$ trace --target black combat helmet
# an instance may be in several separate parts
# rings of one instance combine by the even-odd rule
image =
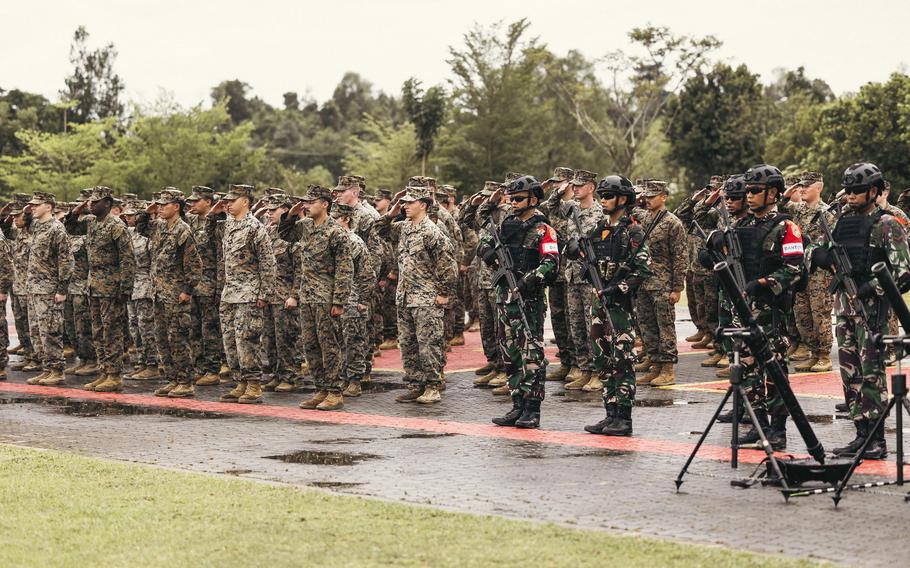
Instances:
[[[776,188],[782,193],[785,189],[785,180],[781,171],[776,166],[765,164],[761,164],[750,167],[744,174],[744,180],[746,185],[763,185]]]
[[[635,193],[632,182],[626,177],[619,175],[608,175],[598,182],[596,189],[597,194],[602,197],[605,195],[614,194],[618,196],[626,196],[634,199]]]
[[[858,188],[874,186],[880,189],[884,189],[884,181],[880,169],[874,164],[867,162],[860,162],[850,166],[845,170],[842,181],[843,188]]]
[[[742,200],[745,196],[745,182],[744,175],[738,174],[729,177],[725,182],[723,188],[724,195],[735,200]]]
[[[530,195],[536,197],[539,201],[543,199],[544,194],[542,186],[535,177],[527,175],[514,180],[509,183],[506,193],[508,195],[525,192],[529,192]]]

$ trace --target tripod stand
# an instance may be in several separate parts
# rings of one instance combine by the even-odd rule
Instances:
[[[733,400],[733,412],[731,450],[731,468],[738,469],[739,433],[739,424],[738,415],[740,404],[742,404],[759,436],[762,448],[765,452],[770,465],[775,474],[779,478],[786,498],[790,489],[771,446],[759,422],[742,385],[743,373],[743,367],[741,363],[741,354],[744,340],[752,335],[748,328],[723,328],[719,334],[723,337],[728,337],[732,339],[733,347],[733,357],[729,381],[730,385],[711,419],[677,477],[675,481],[677,493],[683,482],[683,478],[695,457],[731,396]]]

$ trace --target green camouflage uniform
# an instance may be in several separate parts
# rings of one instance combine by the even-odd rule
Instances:
[[[23,348],[19,355],[24,359],[29,360],[34,359],[34,349],[30,334],[29,325],[27,281],[29,253],[32,236],[28,228],[20,229],[13,227],[9,236],[12,243],[12,251],[15,276],[12,289],[12,307],[14,322],[19,344]]]
[[[367,317],[370,312],[368,305],[374,292],[377,273],[375,262],[380,260],[379,255],[371,255],[362,239],[352,231],[347,230],[353,272],[350,293],[344,305],[345,310],[341,318],[342,333],[345,350],[340,375],[343,382],[360,381],[367,372],[367,362],[371,357]],[[337,204],[332,208],[338,208]]]
[[[10,297],[14,276],[12,252],[12,248],[11,244],[4,235],[0,234],[0,294]],[[4,300],[0,309],[0,339],[0,370],[5,369],[9,359],[7,352],[9,345],[8,326],[6,316],[6,300]]]
[[[215,218],[187,214],[186,221],[193,233],[202,266],[202,275],[193,292],[190,337],[196,375],[217,374],[225,357],[218,303],[220,295],[219,274],[219,263],[223,266],[223,259],[220,254],[221,237],[218,222]]]
[[[136,258],[136,272],[131,300],[129,307],[133,342],[137,349],[136,358],[137,364],[153,367],[157,366],[158,352],[156,344],[155,329],[154,291],[151,276],[152,253],[149,239],[138,232],[134,227],[130,229],[134,254]]]
[[[299,269],[297,252],[293,244],[279,237],[279,226],[273,223],[266,226],[271,239],[273,252],[276,262],[276,279],[274,289],[265,312],[264,332],[262,345],[272,377],[280,381],[294,384],[297,374],[298,366],[296,359],[297,342],[300,335],[300,307],[286,308],[285,303],[290,297],[299,302],[298,290],[295,286],[296,274]]]

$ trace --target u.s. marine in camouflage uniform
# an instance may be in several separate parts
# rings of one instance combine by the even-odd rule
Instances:
[[[253,186],[236,184],[230,186],[230,192],[208,213],[213,216],[226,208],[228,216],[222,223],[223,276],[224,280],[219,307],[225,354],[230,372],[237,382],[236,387],[220,399],[225,402],[256,403],[262,402],[260,351],[260,341],[264,324],[264,312],[275,284],[276,266],[270,239],[263,224],[251,214]]]
[[[35,358],[33,345],[29,334],[28,301],[27,284],[29,248],[31,240],[31,235],[29,228],[32,218],[31,213],[24,211],[31,197],[27,194],[15,194],[8,218],[4,220],[3,231],[12,244],[12,252],[14,276],[11,305],[14,319],[14,323],[19,344],[15,351],[20,357],[20,361],[10,366],[12,370],[34,371],[41,368],[40,362]]]
[[[513,407],[506,415],[492,419],[493,424],[523,428],[539,428],[541,404],[545,396],[544,385],[547,363],[543,350],[543,321],[546,304],[544,300],[545,287],[554,279],[559,262],[559,252],[557,234],[537,207],[543,198],[543,189],[533,176],[523,176],[510,182],[505,191],[499,189],[479,206],[478,215],[482,220],[488,220],[492,212],[498,209],[503,192],[507,195],[510,205],[510,213],[497,229],[502,245],[512,259],[511,271],[518,287],[511,288],[503,272],[494,273],[499,321],[499,344],[506,366]],[[493,234],[482,238],[478,252],[485,262],[500,271],[507,269],[498,260]]]
[[[64,383],[63,326],[63,306],[73,268],[73,259],[68,236],[64,227],[53,215],[56,202],[53,194],[37,191],[27,206],[32,209],[34,220],[29,228],[31,236],[27,273],[28,309],[30,336],[33,340],[34,356],[40,360],[44,373],[27,380],[28,384],[55,385]]]
[[[136,230],[136,217],[145,206],[141,201],[127,202],[123,213],[129,227],[136,264],[136,272],[131,299],[128,308],[133,336],[133,342],[136,346],[136,362],[134,371],[125,377],[129,379],[146,380],[158,377],[158,349],[156,343],[156,330],[154,300],[154,289],[151,273],[153,252],[149,238]]]
[[[0,381],[6,380],[6,367],[9,360],[9,356],[7,352],[9,345],[8,326],[6,316],[6,303],[11,293],[14,276],[12,253],[12,243],[2,234],[0,234],[0,310],[3,310],[0,314]]]
[[[427,188],[410,187],[396,195],[397,200],[388,213],[377,221],[376,228],[380,237],[387,237],[397,242],[398,280],[396,295],[399,341],[408,392],[395,399],[400,402],[417,402],[427,404],[439,402],[445,349],[444,338],[444,307],[455,293],[449,286],[455,276],[455,264],[442,232],[430,219],[427,212],[432,202]],[[406,220],[395,220],[403,208]]]
[[[596,259],[585,259],[595,267],[606,289],[592,292],[592,334],[594,353],[594,380],[598,384],[588,390],[602,388],[606,417],[598,423],[584,427],[587,432],[606,435],[627,436],[632,435],[632,408],[635,397],[636,384],[633,365],[635,334],[633,324],[633,294],[641,282],[651,276],[649,251],[644,239],[644,229],[629,215],[635,195],[631,181],[622,176],[611,175],[598,182],[597,193],[606,215],[587,235]],[[578,256],[577,243],[573,243],[572,250],[567,249],[566,255]]]
[[[288,217],[292,221],[302,210],[307,217],[298,221],[289,229],[282,229],[283,238],[295,243],[299,256],[299,267],[295,287],[299,296],[301,335],[310,372],[316,384],[316,394],[299,404],[302,409],[335,410],[343,407],[343,382],[341,376],[343,357],[343,338],[340,318],[343,314],[351,290],[353,269],[349,241],[344,229],[329,215],[332,202],[331,190],[313,185],[299,204],[295,205]]]
[[[887,400],[884,351],[875,340],[875,335],[887,332],[887,317],[889,309],[880,286],[870,270],[876,262],[885,262],[902,293],[910,289],[910,253],[904,226],[875,203],[876,195],[884,189],[882,174],[874,164],[860,163],[850,166],[844,173],[843,185],[847,193],[848,208],[839,219],[832,235],[851,260],[853,277],[858,287],[857,301],[863,303],[870,319],[866,322],[841,285],[835,293],[834,310],[836,317],[835,331],[837,342],[840,371],[852,420],[856,428],[856,438],[845,446],[834,450],[835,455],[854,456],[885,407]],[[823,242],[810,247],[811,265],[831,270],[833,263],[829,243]],[[883,427],[873,433],[873,441],[862,456],[867,459],[883,459],[887,454]]]

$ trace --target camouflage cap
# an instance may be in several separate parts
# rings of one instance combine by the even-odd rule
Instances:
[[[206,186],[192,186],[192,193],[185,199],[189,202],[194,202],[203,199],[214,200],[215,197],[214,192],[212,189]]]
[[[725,183],[726,177],[721,175],[711,175],[710,179],[708,184],[710,188],[715,189],[723,187],[724,183]]]
[[[125,201],[118,196],[114,196],[113,198],[112,196],[112,206],[115,207],[121,207],[121,209],[125,202]]]
[[[437,181],[435,178],[426,176],[413,176],[409,178],[408,187],[417,187],[430,188],[435,190],[437,186]]]
[[[134,201],[138,200],[138,195],[134,193],[125,193],[120,196],[120,197],[123,201],[127,202]]]
[[[337,186],[332,189],[332,191],[342,191],[355,188],[360,189],[363,179],[361,176],[343,175],[338,178]]]
[[[431,199],[428,188],[419,186],[408,186],[405,194],[400,199],[401,202],[411,202],[419,200],[427,200]]]
[[[246,197],[252,201],[253,198],[254,186],[245,184],[231,184],[229,187],[229,192],[222,198],[227,201],[232,201],[242,197]]]
[[[484,187],[479,194],[489,197],[502,186],[498,181],[488,181],[490,180],[484,182]]]
[[[93,189],[91,188],[87,188],[80,190],[80,194],[76,201],[81,203],[90,199]]]
[[[507,185],[513,181],[520,178],[524,176],[524,174],[516,172],[507,172],[504,178],[504,184]]]
[[[802,171],[798,176],[798,183],[803,186],[811,185],[817,182],[823,182],[823,176],[820,172],[812,171]]]
[[[381,188],[376,191],[376,199],[391,199],[393,194],[392,194],[391,190],[385,188]]]
[[[265,195],[268,197],[275,195],[285,195],[288,193],[284,189],[276,187],[270,187],[265,190]]]
[[[350,217],[353,215],[354,209],[351,205],[336,203],[332,205],[331,214],[332,218],[345,217]]]
[[[636,185],[639,185],[642,189],[641,195],[645,197],[650,197],[662,194],[667,194],[668,192],[667,182],[655,179],[644,179],[639,181]]]
[[[552,177],[546,180],[548,182],[554,182],[569,181],[573,179],[575,173],[572,168],[564,167],[556,167]]]
[[[264,205],[266,209],[273,210],[283,207],[289,207],[290,198],[287,194],[281,193],[277,193],[272,195],[267,195],[264,199]]]
[[[174,203],[179,203],[185,200],[185,196],[181,190],[173,187],[167,187],[162,189],[155,201],[156,205],[166,205]]]
[[[91,194],[89,198],[90,201],[99,201],[106,198],[112,198],[112,191],[110,188],[103,186],[97,186],[92,189]]]
[[[301,198],[304,201],[315,201],[321,199],[330,202],[332,201],[331,190],[327,188],[316,185],[311,185],[308,189],[307,193]]]
[[[126,202],[123,212],[124,215],[135,215],[141,210],[145,209],[146,206],[144,202],[140,200],[133,200]]]
[[[47,192],[35,191],[27,205],[39,205],[47,203],[52,205],[56,205],[56,199],[54,195]]]
[[[584,170],[575,170],[572,179],[570,180],[571,184],[578,186],[582,186],[591,183],[596,184],[597,179],[597,173]]]
[[[10,215],[17,215],[23,213],[24,207],[28,204],[31,199],[31,195],[24,193],[17,193],[12,196],[13,198],[11,210],[9,212]]]

